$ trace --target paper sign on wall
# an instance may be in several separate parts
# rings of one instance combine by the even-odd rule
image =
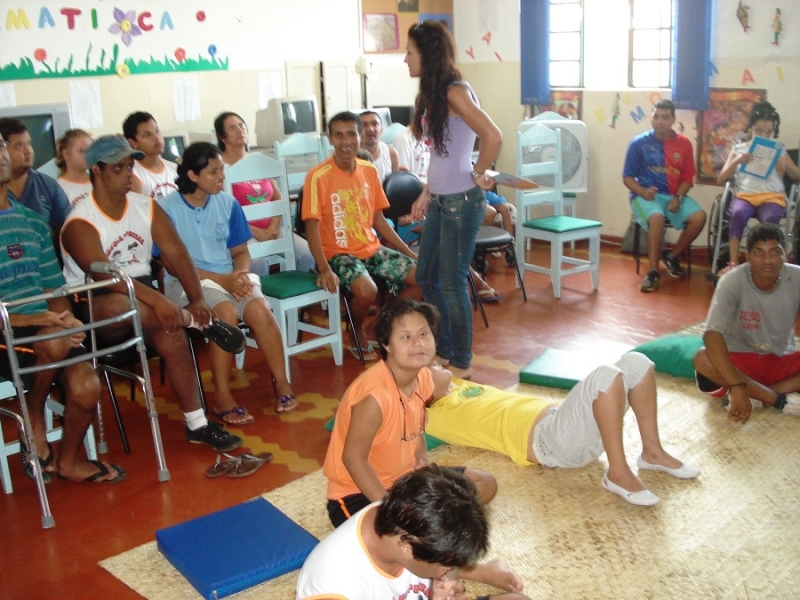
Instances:
[[[102,104],[100,92],[99,79],[81,79],[69,82],[70,109],[73,127],[83,129],[98,129],[103,128]]]
[[[178,76],[172,78],[173,98],[175,118],[176,122],[196,121],[201,119],[201,114],[198,82],[196,77],[192,76]]]

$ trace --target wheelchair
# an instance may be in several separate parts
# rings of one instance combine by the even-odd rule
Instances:
[[[730,260],[728,243],[729,231],[730,207],[735,194],[735,189],[732,181],[728,181],[725,185],[723,192],[715,198],[709,213],[708,226],[708,240],[707,247],[711,270],[708,275],[708,279],[715,282],[718,278],[716,273],[723,268]],[[790,262],[800,265],[800,224],[797,219],[798,205],[800,198],[800,184],[787,180],[786,193],[787,201],[786,214],[781,223],[786,239],[786,254]],[[742,237],[743,245],[747,234],[747,227]]]

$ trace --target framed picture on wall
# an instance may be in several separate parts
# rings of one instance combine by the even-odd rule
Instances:
[[[551,103],[548,105],[539,105],[536,115],[546,111],[552,111],[568,119],[575,120],[582,120],[582,100],[583,92],[579,90],[551,90]]]
[[[452,19],[451,15],[443,13],[420,13],[419,18],[420,23],[427,20],[431,20],[440,22],[443,25],[452,33],[453,31],[452,23]]]
[[[419,12],[419,0],[397,0],[397,12]]]
[[[707,109],[699,112],[697,148],[697,182],[703,184],[716,184],[716,179],[728,156],[730,149],[734,144],[744,140],[751,111],[753,104],[766,100],[766,89],[734,89],[712,88],[709,91],[709,104]]]
[[[367,53],[374,53],[390,51],[399,49],[399,35],[397,14],[382,14],[377,13],[373,14],[363,14],[364,51]]]

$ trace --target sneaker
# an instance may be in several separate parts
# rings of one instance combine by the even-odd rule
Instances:
[[[800,416],[800,393],[790,393],[786,395],[787,404],[782,408],[782,413],[787,415]]]
[[[187,440],[192,443],[203,444],[207,444],[219,452],[224,452],[233,450],[240,447],[243,443],[242,439],[228,432],[215,422],[209,421],[206,426],[199,428],[195,430],[191,430],[187,427],[185,428]]]
[[[640,290],[643,292],[651,292],[655,291],[659,288],[660,282],[660,273],[654,269],[649,271],[642,281],[640,285]]]
[[[223,350],[233,354],[237,354],[243,351],[246,346],[246,340],[245,336],[239,328],[219,320],[215,320],[209,326],[204,329],[199,329],[200,333],[208,339],[214,342]]]
[[[661,255],[663,261],[670,276],[674,278],[684,278],[686,274],[677,257],[669,251],[664,250]]]

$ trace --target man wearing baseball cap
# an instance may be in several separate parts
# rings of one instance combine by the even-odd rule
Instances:
[[[61,241],[66,281],[71,285],[82,282],[91,263],[95,261],[110,262],[121,268],[133,279],[146,344],[154,349],[165,362],[167,374],[184,413],[187,439],[191,442],[208,444],[218,451],[232,450],[242,445],[242,439],[226,431],[217,423],[208,421],[201,407],[199,387],[196,380],[185,327],[194,326],[225,350],[236,354],[244,348],[245,340],[241,331],[220,321],[205,301],[194,264],[163,209],[150,198],[131,192],[133,161],[144,157],[142,152],[132,149],[124,136],[106,135],[96,139],[85,154],[93,189],[90,201],[81,202],[70,214],[62,230]],[[158,247],[165,265],[179,280],[191,301],[183,310],[154,288],[150,264],[154,245]],[[127,302],[120,283],[120,292],[94,296],[93,303],[95,319],[111,318],[127,310]],[[130,323],[124,322],[102,328],[103,343],[114,344],[131,336]]]

